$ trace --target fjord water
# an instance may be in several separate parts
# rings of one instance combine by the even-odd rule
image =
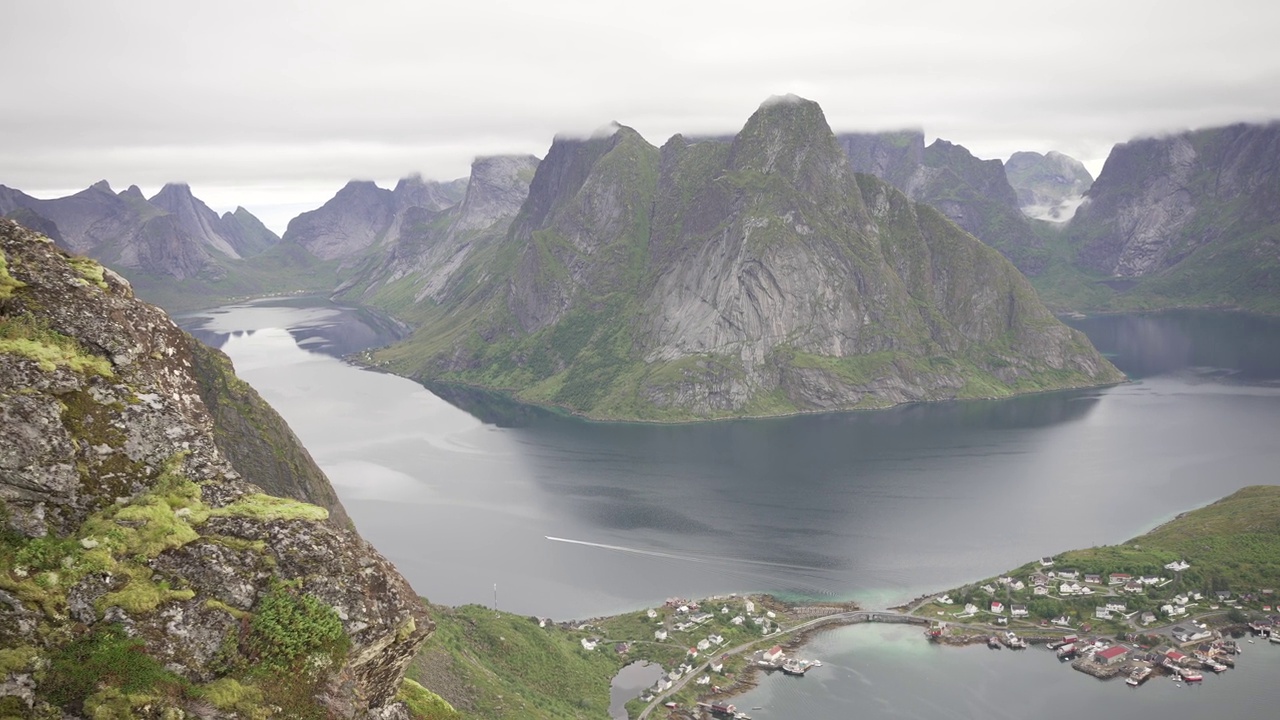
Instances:
[[[873,607],[985,577],[1042,555],[1082,546],[1119,542],[1245,485],[1276,482],[1280,458],[1280,322],[1242,315],[1194,313],[1099,317],[1079,324],[1134,382],[1106,389],[1049,393],[1005,400],[921,404],[880,411],[680,425],[593,423],[503,402],[486,394],[445,392],[477,414],[467,413],[409,380],[356,368],[333,357],[386,341],[385,328],[367,313],[316,302],[261,302],[222,308],[184,320],[197,335],[228,352],[240,373],[284,416],[328,475],[362,533],[396,564],[419,592],[440,603],[493,603],[510,611],[563,618],[594,616],[649,605],[669,597],[751,591],[858,600]]]
[[[857,600],[876,607],[997,573],[1044,554],[1095,544],[1119,542],[1245,485],[1276,483],[1280,457],[1280,321],[1242,315],[1190,312],[1093,318],[1076,323],[1133,381],[1122,386],[989,401],[923,404],[882,411],[673,426],[591,423],[513,404],[488,394],[439,389],[470,414],[406,379],[355,368],[334,358],[386,341],[394,327],[365,312],[315,302],[277,301],[225,307],[185,319],[184,325],[231,356],[239,373],[282,413],[329,476],[362,534],[396,563],[418,591],[436,602],[492,604],[521,613],[576,619],[651,605],[672,595],[695,596],[750,590]],[[1117,708],[1137,717],[1264,717],[1280,700],[1280,646],[1250,645],[1238,668],[1195,689],[1154,680],[1139,691],[1079,676],[1045,653],[933,647],[913,629],[861,625],[820,634],[805,651],[825,664],[802,680],[773,676],[736,702],[757,718],[934,717],[1075,717],[1082,709]]]

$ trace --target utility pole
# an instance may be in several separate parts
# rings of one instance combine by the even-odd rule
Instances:
[[[497,592],[498,587],[495,582],[493,586],[494,598],[494,604],[495,616],[498,612],[498,597]]]

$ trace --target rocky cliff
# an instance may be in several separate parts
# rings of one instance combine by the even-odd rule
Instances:
[[[0,221],[0,437],[0,667],[0,715],[24,717],[305,717],[388,718],[409,716],[395,698],[404,669],[432,626],[411,588],[382,556],[320,506],[266,494],[266,489],[323,495],[301,477],[304,452],[297,448],[229,448],[257,435],[250,427],[279,423],[278,417],[240,406],[261,402],[231,374],[224,357],[200,346],[157,309],[133,298],[129,283],[90,259],[69,257],[48,241],[8,221]],[[264,450],[280,450],[275,464],[263,460]],[[281,423],[273,443],[291,439]]]
[[[978,159],[962,146],[939,139],[925,147],[923,133],[915,130],[877,133],[845,133],[837,136],[853,171],[874,175],[902,191],[912,200],[930,205],[968,232],[1001,252],[1025,273],[1034,275],[1043,270],[1047,259],[1044,244],[1032,229],[1020,210],[1017,196],[1010,184],[1001,161]]]
[[[301,214],[290,222],[282,240],[302,247],[321,260],[350,260],[376,246],[381,246],[398,238],[407,213],[412,210],[429,215],[437,213],[457,203],[465,189],[465,181],[458,180],[446,183],[426,181],[416,175],[401,180],[393,190],[384,189],[369,181],[351,181],[319,209]]]
[[[1119,305],[1156,306],[1175,304],[1239,306],[1280,313],[1280,180],[1280,122],[1267,125],[1237,125],[1117,144],[1066,231],[1079,268],[1125,281],[1112,284],[1125,291],[1111,301]]]
[[[1092,183],[1093,178],[1083,164],[1069,156],[1053,151],[1043,154],[1025,151],[1014,153],[1003,166],[1008,182],[1016,192],[1020,208],[1028,217],[1056,222],[1065,222],[1070,220]]]
[[[595,417],[657,420],[706,418],[887,405],[918,400],[1005,395],[1020,391],[1116,382],[1122,376],[1077,333],[1055,321],[1014,266],[937,213],[870,176],[857,176],[817,105],[797,97],[766,102],[731,143],[671,140],[659,150],[625,126],[587,139],[558,138],[536,170],[529,192],[503,243],[490,255],[464,263],[458,274],[473,279],[464,288],[439,295],[411,341],[376,355],[376,361],[416,377],[512,389],[523,400],[560,405]]]

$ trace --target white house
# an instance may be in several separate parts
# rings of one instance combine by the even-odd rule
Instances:
[[[717,634],[713,634],[708,637],[709,642],[716,645],[720,645],[724,644],[725,640],[721,635]]]
[[[1113,600],[1108,600],[1105,605],[1106,609],[1112,612],[1116,612],[1123,613],[1128,609],[1125,603]]]
[[[700,685],[706,685],[710,684],[711,679],[709,675],[705,675],[698,678],[695,682],[695,684]]]
[[[1003,604],[999,601],[992,601],[990,605],[990,611],[995,614],[1000,614],[1004,612],[1004,608]]]
[[[1182,560],[1178,561],[1175,561],[1165,565],[1164,567],[1175,572],[1180,572],[1190,568],[1190,564]]]
[[[708,639],[703,639],[698,641],[697,645],[697,649],[703,651],[707,650],[711,644]]]
[[[1062,570],[1058,572],[1058,578],[1067,580],[1076,581],[1079,577],[1079,573],[1075,570]]]
[[[1141,622],[1145,625],[1153,623],[1157,620],[1157,616],[1153,613],[1148,611],[1142,613],[1141,618]]]
[[[654,619],[658,616],[656,610],[652,609],[648,609],[646,614],[649,619]]]
[[[594,651],[598,645],[598,641],[593,638],[582,638],[580,641],[582,646],[584,650],[590,651]]]
[[[1010,586],[1013,591],[1020,591],[1024,590],[1026,586],[1024,582],[1020,580],[1011,582]]]
[[[989,594],[995,594],[995,589],[991,584],[986,584],[982,586],[981,585],[981,589]]]
[[[772,619],[776,618],[776,614],[772,611],[766,611],[765,616],[770,619]]]
[[[948,605],[953,604],[953,601],[948,594],[944,594],[937,597],[935,601],[941,604]]]
[[[1046,586],[1040,585],[1033,588],[1033,594],[1037,596],[1043,596],[1049,594],[1049,590]]]
[[[745,621],[745,619],[742,615],[738,615],[730,620],[730,624],[737,626],[741,626]]]
[[[1097,606],[1095,609],[1095,618],[1109,620],[1112,616],[1112,612],[1105,606]]]
[[[971,603],[966,603],[964,609],[964,613],[969,614],[975,614],[980,610],[977,606]]]
[[[1013,604],[1010,609],[1010,614],[1014,617],[1027,617],[1029,613],[1025,605]]]
[[[1059,587],[1059,593],[1062,595],[1073,595],[1081,593],[1081,587],[1079,584],[1072,582],[1064,582]]]
[[[710,665],[711,671],[717,673],[723,673],[723,662],[717,661]]]
[[[778,644],[766,651],[762,655],[762,660],[771,664],[779,662],[784,655],[782,648]]]
[[[657,630],[654,634],[655,639],[658,641],[664,641],[668,638],[668,634],[666,630]]]
[[[755,606],[754,602],[749,599],[745,601],[745,609],[748,614],[752,614],[755,610]]]
[[[1054,561],[1052,557],[1043,557],[1040,561],[1040,565],[1043,567],[1050,567],[1054,565]]]

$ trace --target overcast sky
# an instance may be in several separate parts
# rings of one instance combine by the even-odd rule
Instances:
[[[64,195],[105,177],[118,190],[137,183],[150,195],[166,181],[184,181],[217,210],[243,204],[281,231],[290,216],[323,203],[349,178],[375,179],[386,186],[410,172],[441,180],[463,176],[476,154],[544,153],[557,132],[584,133],[614,120],[635,128],[657,146],[674,133],[733,133],[768,95],[795,93],[819,102],[836,131],[914,127],[963,145],[982,158],[1005,158],[1016,150],[1059,150],[1083,160],[1096,174],[1113,144],[1140,135],[1280,117],[1280,3],[1133,1],[1086,2],[880,1],[671,2],[487,2],[245,2],[4,0],[0,34],[0,183],[40,196]]]

